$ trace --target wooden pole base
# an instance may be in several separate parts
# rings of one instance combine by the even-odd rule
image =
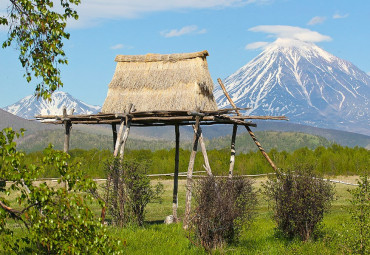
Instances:
[[[175,125],[175,131],[176,143],[175,162],[174,179],[173,198],[173,216],[174,222],[177,222],[178,220],[177,212],[178,204],[178,184],[179,164],[179,158],[180,136],[179,125]]]

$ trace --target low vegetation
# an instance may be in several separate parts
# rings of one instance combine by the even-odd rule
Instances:
[[[358,187],[354,189],[348,191],[352,196],[350,200],[351,206],[349,210],[350,212],[350,220],[344,226],[348,229],[342,239],[346,240],[345,247],[347,253],[364,255],[365,254],[370,254],[370,181],[367,175],[358,180]]]
[[[268,182],[264,185],[265,193],[270,200],[274,213],[274,219],[277,225],[277,229],[289,238],[297,236],[304,241],[309,240],[312,235],[322,221],[325,213],[327,212],[334,197],[333,185],[329,182],[322,179],[314,174],[311,167],[304,165],[299,165],[287,171],[279,171],[275,176],[271,177]]]
[[[196,182],[194,194],[195,202],[197,205],[192,215],[191,220],[192,229],[196,239],[208,252],[215,248],[224,246],[226,243],[230,244],[239,238],[240,230],[244,227],[250,224],[256,203],[256,195],[252,187],[252,180],[244,178],[221,179],[217,179],[213,177],[208,177],[199,180]]]
[[[89,254],[104,254],[114,252],[120,243],[107,235],[107,229],[98,221],[89,205],[93,203],[101,204],[90,196],[88,191],[96,189],[96,183],[90,179],[82,177],[82,172],[78,164],[67,163],[69,155],[62,152],[53,150],[51,146],[44,150],[41,166],[30,165],[22,165],[24,154],[16,150],[14,139],[20,135],[9,128],[0,131],[0,242],[0,252],[7,254]],[[44,182],[35,185],[34,179],[39,178],[40,173],[48,171],[50,166],[57,171],[60,178],[57,185]],[[20,237],[14,235],[15,225],[11,224],[10,218],[14,220],[23,227],[26,234]],[[12,204],[5,198],[11,196],[16,204]],[[11,185],[6,185],[8,180]]]
[[[104,193],[103,195],[105,204],[112,219],[113,224],[121,227],[134,224],[135,225],[142,226],[144,222],[145,212],[145,208],[148,203],[156,201],[160,202],[161,200],[160,196],[163,189],[163,184],[159,183],[152,187],[150,183],[150,179],[147,175],[147,165],[143,163],[139,163],[134,161],[124,161],[122,162],[118,159],[113,159],[105,164],[108,178],[107,182],[103,185],[104,189]]]

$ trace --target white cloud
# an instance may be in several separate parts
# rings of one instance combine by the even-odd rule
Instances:
[[[337,13],[333,15],[332,18],[335,19],[341,19],[346,18],[350,15],[348,13],[343,15]]]
[[[276,25],[262,25],[254,27],[253,27],[249,29],[249,31],[256,32],[261,32],[269,34],[270,37],[283,38],[287,38],[299,40],[309,42],[315,42],[330,41],[332,40],[330,36],[323,35],[315,31],[314,31],[304,28],[292,26]]]
[[[176,29],[161,31],[160,34],[165,37],[168,38],[172,37],[176,37],[188,34],[202,34],[206,33],[206,29],[197,29],[199,28],[195,25],[190,25],[192,26],[187,26],[183,27],[180,29]]]
[[[147,13],[166,11],[197,9],[224,8],[237,7],[252,4],[267,4],[276,0],[169,0],[93,0],[82,1],[76,8],[80,18],[77,21],[73,20],[68,20],[68,28],[76,28],[91,27],[99,25],[103,20],[135,18]],[[6,13],[6,10],[9,5],[9,1],[0,0],[0,12]]]
[[[249,50],[253,50],[263,48],[269,44],[268,42],[264,42],[260,41],[261,42],[256,42],[248,44],[245,47],[245,49]]]
[[[308,25],[314,25],[323,23],[326,19],[326,17],[324,17],[316,16],[312,18],[307,24]]]
[[[73,27],[79,27],[94,26],[103,20],[107,19],[111,19],[134,18],[146,13],[165,11],[193,9],[224,8],[241,6],[254,3],[256,4],[263,3],[268,3],[275,0],[198,0],[155,0],[89,0],[87,1],[82,1],[80,5],[76,8],[79,14],[79,19],[77,22],[71,21],[69,25]]]
[[[368,74],[366,75],[369,75],[370,77],[370,71],[366,73]]]

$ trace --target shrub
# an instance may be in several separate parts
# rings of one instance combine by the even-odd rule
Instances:
[[[125,161],[121,162],[117,157],[112,162],[107,164],[106,168],[108,172],[108,178],[105,187],[105,200],[108,207],[108,213],[112,216],[114,225],[123,226],[129,224],[136,224],[140,226],[144,224],[145,208],[148,203],[156,200],[161,201],[160,196],[163,192],[163,185],[160,183],[153,187],[150,184],[150,180],[147,174],[147,164],[134,161]]]
[[[199,180],[195,183],[194,192],[194,197],[197,205],[191,218],[191,229],[194,233],[196,238],[206,250],[210,250],[214,248],[222,246],[225,242],[230,243],[238,238],[241,227],[250,222],[253,214],[254,208],[256,204],[256,195],[252,188],[252,180],[243,178],[235,178],[229,179],[208,177]]]
[[[352,190],[349,190],[352,196],[351,201],[350,199],[351,204],[350,211],[351,219],[348,223],[346,227],[348,233],[345,237],[346,243],[346,249],[348,253],[355,254],[370,254],[370,183],[367,175],[362,176],[358,182],[358,187]]]
[[[106,228],[95,218],[89,206],[92,202],[92,198],[87,191],[96,188],[96,184],[90,179],[84,178],[78,165],[67,164],[69,155],[60,151],[54,151],[50,145],[44,152],[43,164],[40,168],[32,165],[22,165],[24,155],[16,150],[14,139],[20,135],[8,128],[0,132],[0,192],[14,196],[19,208],[12,208],[10,203],[1,195],[0,200],[0,248],[0,253],[37,254],[100,254],[115,253],[118,244],[109,238],[106,232]],[[50,168],[57,169],[60,177],[57,185],[49,185],[45,182],[34,186],[34,179],[39,176]],[[28,231],[22,239],[14,238],[12,228],[8,226],[9,218],[13,218],[19,222],[23,222]],[[5,185],[5,181],[11,181],[12,185]]]
[[[274,219],[277,224],[277,228],[290,238],[297,236],[305,241],[309,239],[311,235],[321,222],[324,214],[330,206],[334,196],[334,189],[333,185],[315,175],[311,166],[302,165],[295,168],[297,171],[277,172],[275,177],[271,177],[264,186],[265,192],[272,203],[274,214]]]

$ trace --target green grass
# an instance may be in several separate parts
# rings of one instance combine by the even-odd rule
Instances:
[[[215,251],[215,254],[323,254],[336,254],[341,253],[340,246],[336,245],[341,241],[338,236],[343,230],[340,225],[350,217],[346,209],[349,204],[348,200],[350,197],[347,189],[352,188],[352,186],[337,184],[335,188],[337,196],[329,213],[325,215],[323,224],[316,238],[307,242],[302,242],[299,240],[289,240],[280,235],[276,232],[274,223],[269,212],[268,203],[262,195],[258,195],[259,202],[256,212],[256,216],[252,225],[247,229],[243,229],[239,242]],[[187,232],[183,230],[181,224],[165,225],[162,223],[166,215],[172,214],[172,180],[162,180],[165,190],[163,197],[164,200],[162,204],[148,204],[146,216],[147,222],[143,228],[131,228],[121,229],[110,227],[111,233],[115,236],[121,238],[126,244],[126,249],[129,254],[201,254],[206,252],[201,248],[196,246],[190,242],[186,236]],[[185,191],[185,181],[180,179],[179,202],[179,214],[182,218],[184,213]],[[261,187],[261,182],[266,179],[257,179],[254,185],[257,190]],[[353,182],[354,178],[349,179]]]
[[[239,242],[219,249],[213,252],[217,254],[330,254],[341,254],[340,240],[340,234],[343,230],[342,223],[349,219],[349,215],[346,209],[349,204],[348,200],[350,196],[346,189],[354,187],[341,184],[335,184],[336,198],[330,211],[325,217],[321,228],[315,239],[304,243],[299,240],[289,240],[285,238],[280,234],[276,232],[274,223],[271,217],[267,202],[261,194],[257,195],[259,203],[256,210],[256,216],[252,224],[249,228],[242,230]],[[146,215],[146,221],[143,227],[137,227],[119,228],[111,226],[108,227],[110,234],[120,239],[124,244],[124,249],[127,254],[205,254],[206,252],[200,247],[195,245],[187,238],[188,232],[182,229],[181,223],[169,225],[162,224],[167,215],[172,214],[172,180],[160,180],[164,186],[163,202],[161,204],[157,203],[152,203],[147,206]],[[185,180],[179,180],[179,204],[178,215],[182,219],[184,214],[185,196]],[[16,235],[26,234],[26,230],[20,228],[18,224],[13,224]],[[257,179],[254,185],[256,190],[261,189],[261,183],[267,179]],[[342,177],[350,182],[355,183],[355,177]],[[93,206],[97,215],[101,214],[97,206]],[[154,185],[159,180],[151,180]]]

